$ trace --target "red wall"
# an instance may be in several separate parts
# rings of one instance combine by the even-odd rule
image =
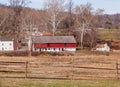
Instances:
[[[18,50],[18,46],[17,42],[14,42],[14,46],[13,44],[14,48],[14,51]]]
[[[66,47],[76,47],[76,44],[74,43],[70,44],[66,44]]]
[[[64,44],[60,44],[56,43],[58,44],[49,44],[49,47],[56,47],[61,48],[66,46]]]
[[[34,44],[34,48],[47,48],[48,46],[48,44]]]
[[[54,48],[58,48],[71,47],[76,47],[76,44],[74,43],[70,44],[66,44],[62,43],[64,44],[58,43],[53,43],[49,44],[34,44],[34,48],[48,48],[49,47]]]

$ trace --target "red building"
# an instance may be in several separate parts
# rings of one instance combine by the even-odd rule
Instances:
[[[35,36],[33,37],[32,38],[32,50],[35,51],[58,51],[56,52],[63,51],[76,51],[76,41],[74,37],[72,36]]]

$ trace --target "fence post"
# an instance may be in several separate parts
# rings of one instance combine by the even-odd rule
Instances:
[[[118,74],[118,62],[116,62],[116,80],[118,80],[119,79]]]
[[[72,79],[71,77],[72,83],[72,87],[74,87],[74,58],[72,56]]]
[[[28,61],[26,61],[25,64],[25,80],[28,76],[27,77],[28,70]]]

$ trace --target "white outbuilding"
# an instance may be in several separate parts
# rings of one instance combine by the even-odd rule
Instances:
[[[2,38],[1,36],[0,41],[0,51],[14,51],[18,49],[17,43],[12,39],[6,38]]]

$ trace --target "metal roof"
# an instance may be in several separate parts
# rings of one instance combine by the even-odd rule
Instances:
[[[76,41],[74,37],[72,36],[33,36],[32,38],[32,42],[35,43],[76,43]]]
[[[13,41],[13,39],[11,38],[4,37],[0,37],[0,41]]]

